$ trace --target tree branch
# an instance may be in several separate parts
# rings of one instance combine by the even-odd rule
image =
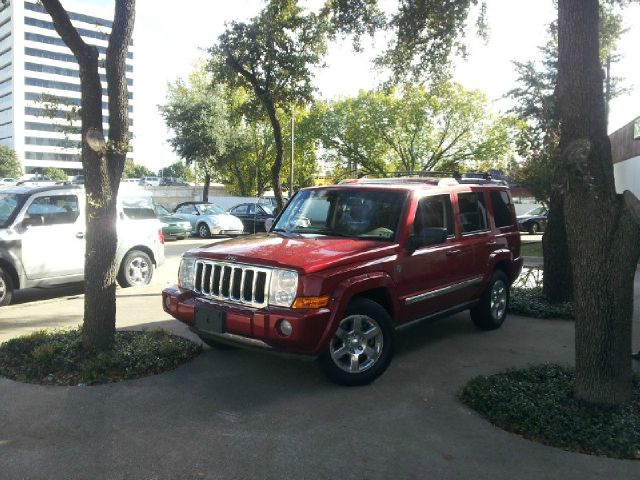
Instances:
[[[72,24],[66,11],[62,6],[59,0],[40,0],[44,7],[52,18],[55,30],[65,43],[71,50],[80,65],[86,65],[84,64],[98,58],[98,51],[96,47],[85,43],[76,29]]]

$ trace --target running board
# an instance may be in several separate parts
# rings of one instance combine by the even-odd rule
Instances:
[[[435,313],[402,324],[396,327],[396,330],[403,330],[415,326],[424,322],[436,321],[440,319],[463,311],[474,307],[479,303],[479,299],[475,299]]]

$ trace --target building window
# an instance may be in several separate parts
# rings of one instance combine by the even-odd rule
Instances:
[[[47,138],[26,136],[25,139],[25,144],[29,145],[48,146],[67,148],[80,148],[80,142],[68,139],[52,138]]]
[[[47,21],[28,17],[24,17],[25,25],[33,26],[50,30],[55,32],[55,28],[52,22]],[[81,36],[86,37],[98,39],[106,41],[110,40],[109,39],[109,35],[101,32],[89,30],[77,27],[75,28]]]
[[[111,28],[112,26],[112,22],[108,20],[83,14],[72,12],[67,12],[70,19],[79,21],[95,25]],[[46,10],[41,4],[37,3],[33,3],[25,2],[24,5],[25,9],[39,13],[48,14]]]
[[[35,48],[25,47],[25,54],[29,56],[40,58],[50,59],[55,60],[72,63],[77,66],[77,61],[73,55],[57,52],[47,51]],[[133,72],[133,66],[126,63],[125,67],[127,72]]]
[[[81,102],[79,98],[64,97],[58,96],[49,96],[55,98],[61,105],[70,106],[80,106]],[[49,100],[41,94],[36,93],[32,92],[25,92],[25,100],[28,100],[38,102],[43,102]],[[108,102],[102,102],[102,110],[108,110]],[[129,104],[128,108],[129,112],[133,112],[133,106]]]
[[[25,151],[25,160],[38,160],[61,161],[70,161],[77,162],[81,161],[80,155],[76,154],[68,154],[45,152],[33,152]]]
[[[52,45],[61,46],[67,48],[67,46],[61,38],[53,37],[48,36],[29,32],[25,32],[25,40],[33,41]],[[106,55],[106,48],[101,46],[93,45],[101,55]],[[127,54],[127,58],[133,59],[133,54],[134,53],[130,52]],[[75,63],[75,57],[74,60]]]

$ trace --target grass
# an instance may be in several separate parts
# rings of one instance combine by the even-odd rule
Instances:
[[[0,376],[23,382],[42,384],[68,385],[109,383],[157,374],[173,369],[198,355],[201,350],[200,346],[184,338],[171,335],[162,330],[142,331],[118,331],[115,335],[115,342],[111,349],[104,350],[86,351],[82,346],[81,330],[77,329],[68,331],[38,331],[31,334],[10,340],[0,345]]]
[[[536,257],[543,257],[542,242],[532,242],[528,243],[522,243],[520,253],[521,251],[521,256]]]
[[[634,377],[632,401],[625,405],[615,407],[591,404],[575,399],[573,395],[574,375],[573,370],[556,365],[541,365],[522,370],[513,370],[494,375],[475,378],[465,385],[460,395],[461,400],[497,426],[534,441],[572,451],[617,458],[640,459],[640,377]]]
[[[574,307],[572,302],[555,303],[551,303],[544,297],[542,286],[526,287],[513,286],[510,293],[509,312],[519,315],[527,316],[537,318],[549,318],[570,319],[574,319]]]

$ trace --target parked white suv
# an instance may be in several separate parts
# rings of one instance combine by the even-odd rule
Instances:
[[[11,187],[0,190],[0,306],[10,304],[14,290],[35,287],[46,287],[83,281],[84,275],[85,240],[85,195],[83,187],[70,185],[42,187]],[[152,199],[149,193],[137,187],[121,188],[118,198],[118,217],[117,222],[118,244],[116,258],[118,269],[118,283],[124,287],[146,285],[151,279],[155,267],[164,262],[164,241],[160,223],[155,216]]]

